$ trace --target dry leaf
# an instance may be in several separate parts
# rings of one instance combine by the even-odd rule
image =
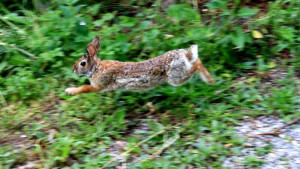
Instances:
[[[229,148],[232,147],[233,144],[229,143],[227,144],[224,145],[224,146]]]
[[[263,38],[263,34],[259,31],[257,30],[253,30],[252,33],[253,38],[258,39],[259,39]]]

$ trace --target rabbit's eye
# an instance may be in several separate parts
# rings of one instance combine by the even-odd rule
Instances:
[[[81,66],[85,66],[86,64],[85,60],[84,62],[83,60],[80,64]]]

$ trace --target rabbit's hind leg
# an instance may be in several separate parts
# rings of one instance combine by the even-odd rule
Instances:
[[[214,80],[209,73],[202,63],[200,59],[198,57],[198,46],[196,45],[192,45],[188,50],[186,56],[190,62],[192,65],[193,63],[193,67],[191,71],[198,70],[200,78],[204,81],[208,83],[214,83]]]
[[[215,83],[214,79],[212,77],[205,67],[202,63],[200,59],[198,58],[196,62],[193,65],[194,69],[195,67],[197,71],[198,69],[200,79],[201,79],[205,82],[213,84],[214,83]]]
[[[186,63],[186,58],[182,60],[181,61],[181,62],[178,61],[179,64],[175,64],[176,62],[172,64],[170,69],[167,73],[167,82],[172,85],[175,86],[179,86],[183,84],[188,81],[197,69],[194,68],[192,64],[188,63],[188,66]]]

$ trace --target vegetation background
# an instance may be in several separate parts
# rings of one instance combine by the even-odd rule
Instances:
[[[300,70],[300,33],[300,2],[296,0],[163,0],[131,0],[127,1],[117,0],[108,1],[58,0],[45,1],[41,0],[1,0],[0,5],[0,126],[0,168],[14,168],[30,164],[34,168],[88,168],[124,166],[131,168],[196,168],[207,167],[220,168],[224,159],[233,154],[239,154],[243,148],[245,140],[235,134],[233,128],[245,115],[253,117],[260,115],[274,114],[288,121],[300,115],[298,88],[299,81],[295,80]],[[88,83],[87,78],[76,76],[72,71],[72,65],[85,52],[85,47],[95,36],[100,36],[101,42],[100,58],[106,60],[139,61],[155,57],[173,49],[187,48],[192,44],[198,44],[200,57],[217,81],[216,85],[206,85],[195,76],[184,86],[174,87],[165,84],[150,91],[134,92],[119,91],[68,96],[64,93],[64,89],[73,85],[80,85]],[[269,85],[261,86],[268,78],[270,69],[284,68],[287,73],[280,79]],[[247,167],[257,167],[265,162],[257,157],[262,153],[267,153],[271,147],[267,147],[242,162]],[[244,77],[243,82],[239,81],[240,77]]]

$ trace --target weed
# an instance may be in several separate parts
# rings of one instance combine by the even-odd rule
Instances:
[[[36,168],[96,168],[106,165],[110,167],[126,163],[131,168],[200,168],[208,167],[220,168],[224,159],[233,154],[239,154],[243,146],[244,139],[235,134],[233,126],[238,125],[244,115],[251,116],[276,114],[288,121],[299,115],[299,83],[295,76],[299,68],[299,29],[294,23],[298,22],[299,14],[296,1],[284,0],[277,0],[268,3],[269,9],[254,7],[242,1],[220,0],[207,1],[196,9],[190,4],[173,4],[161,10],[162,1],[131,1],[127,4],[116,5],[106,1],[98,3],[73,0],[51,1],[51,4],[36,0],[19,3],[5,1],[0,3],[0,108],[0,143],[4,145],[0,147],[0,168],[13,168],[23,165],[28,161],[37,161]],[[192,44],[198,44],[201,59],[218,82],[214,85],[208,85],[199,81],[198,77],[194,77],[187,83],[179,87],[173,87],[165,84],[150,91],[135,92],[121,91],[85,94],[77,96],[68,96],[63,93],[67,86],[88,83],[87,78],[75,76],[70,66],[85,52],[84,46],[96,35],[101,37],[101,49],[99,55],[102,60],[139,61],[155,57],[171,49],[187,48]],[[272,69],[281,67],[276,63],[283,63],[290,68],[287,75],[269,85],[262,86],[262,78]],[[251,156],[245,160],[245,165],[251,168],[260,166],[265,161]],[[246,76],[250,72],[259,72],[262,76],[253,76],[241,83],[232,83],[239,76]],[[24,148],[22,140],[14,141],[2,133],[11,133],[12,136],[24,137],[31,146]],[[258,156],[269,152],[271,148],[267,146],[256,150]],[[276,61],[270,59],[284,54],[288,56],[286,61]],[[111,160],[118,155],[128,151],[121,159]],[[173,128],[156,135],[155,135],[166,128]]]

